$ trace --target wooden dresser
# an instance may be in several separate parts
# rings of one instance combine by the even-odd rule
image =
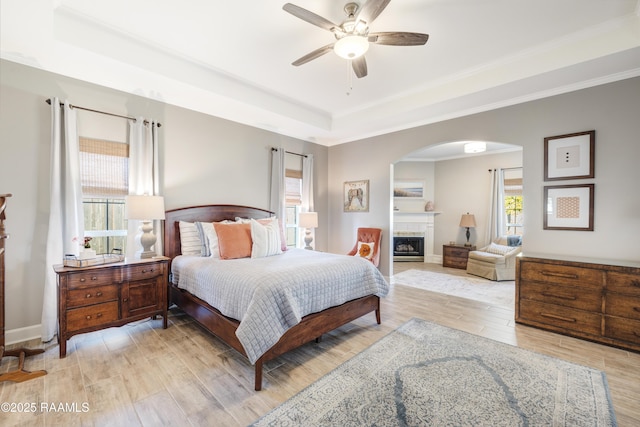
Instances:
[[[477,249],[475,246],[449,245],[443,245],[443,267],[449,267],[453,268],[466,269],[468,260],[469,252]]]
[[[61,358],[66,356],[66,341],[74,335],[121,325],[148,317],[159,315],[163,316],[163,327],[167,328],[167,306],[168,258],[160,257],[158,258],[138,260],[80,268],[65,267],[61,265],[53,267],[58,276],[58,335]]]
[[[516,260],[516,297],[515,318],[516,322],[572,336],[640,352],[640,265],[632,263],[624,265],[612,265],[589,260],[565,260],[526,256],[523,255]]]

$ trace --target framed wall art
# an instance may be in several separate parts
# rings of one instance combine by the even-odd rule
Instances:
[[[544,138],[544,181],[575,179],[594,178],[595,152],[595,130],[589,131],[549,137]]]
[[[359,181],[349,181],[344,183],[344,193],[343,198],[344,212],[369,212],[369,180],[361,180]]]
[[[424,181],[414,180],[395,180],[394,183],[394,198],[409,199],[424,199],[424,191],[425,185]]]
[[[594,184],[586,184],[584,185],[571,185],[549,186],[544,186],[544,202],[543,229],[548,230],[569,230],[594,231]]]

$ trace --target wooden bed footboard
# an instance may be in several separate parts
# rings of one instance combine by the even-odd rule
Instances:
[[[290,329],[281,337],[279,341],[257,360],[255,364],[255,390],[260,391],[262,387],[263,367],[264,363],[318,338],[322,335],[361,317],[366,314],[375,311],[377,325],[381,323],[380,306],[380,298],[374,295],[370,295],[303,317],[300,323]],[[204,301],[186,291],[170,285],[170,305],[175,304],[207,330],[246,357],[246,352],[235,334],[239,322],[223,315],[216,309]]]

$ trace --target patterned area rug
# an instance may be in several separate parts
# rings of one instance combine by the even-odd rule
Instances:
[[[616,426],[616,421],[610,399],[606,377],[603,372],[414,318],[364,351],[308,387],[257,421],[254,426],[535,426]]]
[[[391,283],[414,287],[445,294],[479,301],[512,309],[514,308],[515,300],[515,281],[503,281],[497,282],[469,275],[465,277],[420,270],[411,269],[392,276]]]

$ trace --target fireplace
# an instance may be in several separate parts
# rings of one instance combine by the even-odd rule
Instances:
[[[398,235],[393,238],[394,245],[393,246],[393,261],[424,261],[424,236],[408,236],[404,235],[402,236]]]

